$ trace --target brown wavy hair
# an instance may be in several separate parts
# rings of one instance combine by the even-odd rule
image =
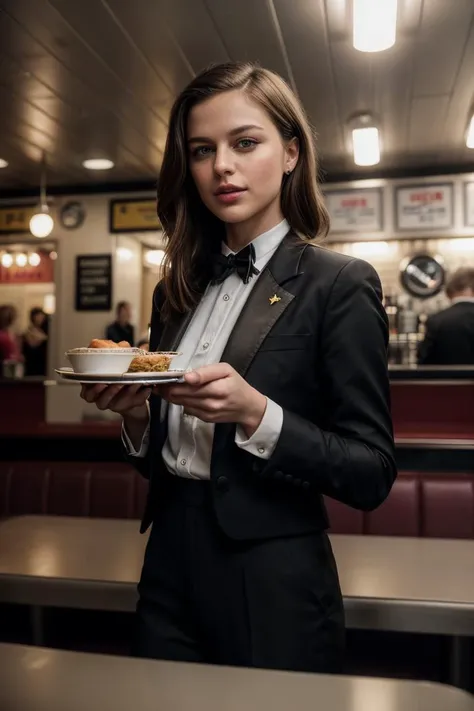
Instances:
[[[303,240],[307,241],[325,237],[329,229],[329,218],[318,182],[318,166],[314,133],[299,99],[280,76],[253,63],[233,62],[216,65],[202,72],[177,97],[171,112],[169,128],[157,193],[157,211],[167,239],[163,268],[164,306],[162,312],[165,318],[188,311],[194,307],[210,279],[209,268],[212,252],[220,248],[220,243],[225,237],[225,224],[210,212],[199,196],[188,167],[187,124],[189,113],[195,105],[216,95],[230,90],[241,90],[264,108],[278,129],[283,140],[298,139],[300,152],[296,167],[291,174],[282,176],[281,203],[282,213],[295,233]]]

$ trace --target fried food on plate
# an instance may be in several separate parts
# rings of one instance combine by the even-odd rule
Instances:
[[[116,343],[110,340],[102,339],[93,339],[89,344],[88,348],[99,349],[129,348],[131,347],[129,343],[125,341],[123,341]]]
[[[149,353],[149,354],[137,356],[133,359],[129,367],[128,372],[163,372],[168,371],[172,358],[172,354],[164,353]]]

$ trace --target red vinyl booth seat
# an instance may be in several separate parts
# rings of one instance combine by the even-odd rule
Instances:
[[[148,483],[126,463],[36,462],[0,462],[0,517],[25,514],[42,514],[110,518],[141,518],[144,508]],[[414,472],[404,472],[399,475],[387,500],[374,512],[357,511],[331,499],[325,499],[333,533],[456,538],[474,538],[474,474],[429,474]]]

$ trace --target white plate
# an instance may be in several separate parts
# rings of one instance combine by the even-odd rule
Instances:
[[[81,383],[94,384],[115,384],[119,383],[126,384],[154,385],[177,382],[182,382],[183,376],[186,371],[182,369],[162,372],[123,373],[119,375],[113,374],[102,374],[92,373],[84,374],[74,372],[72,368],[65,367],[54,370],[58,375],[64,379]]]

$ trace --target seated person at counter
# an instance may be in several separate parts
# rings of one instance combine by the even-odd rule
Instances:
[[[105,335],[106,339],[118,343],[122,341],[127,341],[132,347],[134,344],[134,327],[131,323],[131,306],[129,302],[125,301],[119,301],[116,307],[116,320],[107,327]]]
[[[450,307],[430,317],[426,323],[426,335],[419,348],[418,361],[419,365],[474,365],[474,267],[465,267],[457,270],[448,282],[446,288],[447,295],[451,301]]]
[[[41,308],[36,307],[30,310],[30,322],[28,327],[23,335],[23,351],[25,371],[25,376],[37,376],[46,375],[47,369],[47,353],[48,333],[49,327],[47,314]]]
[[[21,355],[18,340],[14,331],[14,327],[17,319],[17,313],[16,308],[12,305],[0,305],[0,372],[2,364],[6,361],[21,361]]]

